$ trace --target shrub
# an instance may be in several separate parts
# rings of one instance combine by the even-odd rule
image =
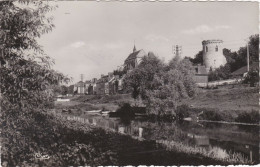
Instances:
[[[205,120],[218,121],[222,121],[223,119],[222,115],[217,112],[218,111],[212,110],[204,110],[203,114],[201,116],[202,119]]]
[[[259,112],[255,110],[253,110],[249,113],[247,112],[243,112],[239,114],[238,113],[238,117],[234,120],[237,122],[247,123],[251,123],[258,124],[259,122]]]
[[[117,116],[123,118],[131,118],[135,116],[134,112],[130,104],[129,103],[125,103],[119,107],[116,111],[115,113],[110,113],[110,116]]]
[[[189,116],[190,115],[189,112],[190,109],[188,105],[187,104],[183,104],[185,105],[178,106],[176,110],[176,119],[179,120],[183,120],[184,118]]]

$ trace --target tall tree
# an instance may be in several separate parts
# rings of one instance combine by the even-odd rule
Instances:
[[[66,76],[51,69],[53,63],[52,59],[44,54],[43,48],[38,44],[37,40],[42,34],[50,32],[54,26],[52,23],[52,18],[47,17],[47,13],[54,9],[47,2],[23,0],[17,1],[0,1],[0,59],[1,64],[0,68],[1,110],[0,116],[1,138],[1,147],[2,145],[1,160],[11,166],[35,166],[35,164],[28,165],[28,155],[43,149],[37,145],[34,139],[41,140],[42,135],[30,136],[23,136],[22,133],[31,126],[35,127],[39,126],[37,120],[43,121],[38,117],[34,119],[37,111],[44,111],[53,104],[53,94],[52,87],[65,80]],[[26,137],[30,142],[24,141]]]
[[[134,96],[132,97],[136,97],[140,96],[146,105],[149,113],[150,114],[162,115],[167,114],[175,114],[175,109],[178,104],[182,99],[194,96],[196,92],[196,86],[193,80],[193,70],[192,65],[190,61],[186,59],[182,60],[179,58],[175,58],[170,61],[169,65],[164,64],[159,58],[151,53],[145,56],[142,62],[139,66],[130,73],[126,75],[124,82],[128,87],[130,87]]]
[[[37,40],[42,34],[50,32],[54,26],[52,23],[52,18],[45,15],[54,8],[45,2],[35,1],[21,0],[19,1],[6,1],[0,2],[0,22],[1,30],[0,28],[1,40],[1,60],[6,64],[1,66],[1,89],[4,101],[12,105],[32,107],[38,106],[51,99],[51,85],[59,83],[64,77],[64,75],[51,69],[53,63],[52,59],[44,54],[42,47],[38,44]]]

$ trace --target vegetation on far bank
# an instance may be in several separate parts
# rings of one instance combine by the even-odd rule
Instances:
[[[188,98],[184,100],[177,107],[175,111],[175,119],[180,120],[184,118],[190,117],[195,120],[196,120],[199,113],[204,112],[198,118],[203,120],[220,121],[236,122],[249,123],[258,123],[259,114],[258,113],[258,99],[259,95],[258,88],[254,87],[250,87],[242,85],[236,85],[234,86],[228,86],[213,90],[209,89],[200,89],[196,97],[192,98]],[[70,102],[62,103],[63,102],[57,103],[57,108],[80,109],[82,110],[80,112],[92,110],[101,110],[103,109],[111,111],[116,111],[120,109],[125,103],[129,104],[133,107],[137,104],[143,105],[140,101],[136,101],[132,98],[130,94],[119,94],[117,95],[108,95],[104,96],[96,95],[90,95],[78,96],[74,98]],[[173,118],[172,116],[168,115],[162,115],[161,119],[169,120]],[[155,119],[156,115],[150,114],[150,119]],[[109,110],[110,106],[112,106],[113,110]]]

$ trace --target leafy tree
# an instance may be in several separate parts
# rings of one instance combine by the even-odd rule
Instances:
[[[243,46],[245,47],[240,47],[240,49],[236,52],[231,52],[230,50],[226,49],[223,50],[223,52],[225,56],[227,59],[227,63],[230,65],[231,71],[232,72],[242,67],[247,65],[247,46]],[[249,37],[249,41],[248,45],[249,51],[249,56],[250,54],[249,61],[251,65],[254,62],[259,62],[259,36],[260,35],[256,34]]]
[[[167,114],[175,114],[174,110],[179,102],[184,98],[186,98],[194,96],[196,92],[196,88],[195,83],[193,80],[193,72],[192,65],[190,61],[186,59],[182,60],[178,57],[171,60],[169,65],[165,65],[161,60],[154,55],[151,53],[145,56],[139,66],[131,72],[126,75],[124,82],[126,86],[131,88],[133,97],[136,99],[139,95],[144,102],[150,114],[160,115],[161,116]]]
[[[222,80],[229,79],[231,75],[230,65],[229,64],[225,64],[227,65],[221,66],[213,71],[211,69],[209,72],[208,76],[208,80],[211,81]]]
[[[1,64],[0,69],[1,109],[1,117],[0,121],[1,129],[1,141],[3,150],[2,155],[2,162],[6,161],[9,166],[17,166],[17,159],[21,159],[21,157],[29,157],[23,154],[25,154],[36,151],[35,146],[29,144],[21,137],[20,132],[23,132],[27,128],[36,124],[32,115],[39,110],[42,111],[47,108],[52,106],[53,102],[53,86],[57,85],[63,81],[67,83],[66,76],[51,69],[52,64],[54,63],[52,59],[44,54],[42,47],[38,44],[37,40],[43,34],[50,32],[54,26],[51,17],[47,17],[47,13],[54,9],[46,2],[38,1],[21,0],[17,1],[0,1],[0,56]],[[27,136],[28,138],[32,141],[33,136]],[[17,149],[23,142],[22,148]],[[22,149],[27,152],[18,152]],[[41,140],[39,135],[37,140]],[[17,139],[21,139],[23,141],[17,141]]]
[[[256,86],[254,85],[259,82],[259,68],[257,69],[250,69],[250,70],[247,74],[243,82],[245,83],[249,83],[251,87],[252,86]]]
[[[73,94],[74,92],[74,85],[70,85],[68,88],[68,92],[69,94]]]
[[[153,81],[155,74],[162,70],[162,69],[164,65],[161,60],[157,57],[151,52],[149,52],[148,55],[144,56],[138,67],[139,68],[136,68],[130,72],[126,74],[126,75],[123,82],[125,88],[132,92],[132,97],[136,99],[140,96],[144,99],[146,98],[146,89],[150,89],[153,90],[154,86],[155,86],[153,82]]]
[[[195,58],[189,58],[190,61],[194,64],[201,64],[202,66],[203,62],[203,51],[199,51],[195,56]]]

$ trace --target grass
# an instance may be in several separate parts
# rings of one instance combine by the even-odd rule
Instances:
[[[157,140],[157,143],[159,143],[163,145],[163,146],[167,148],[167,150],[183,152],[188,154],[195,155],[200,155],[214,159],[219,160],[230,163],[237,164],[254,164],[250,160],[241,154],[239,153],[235,153],[227,152],[224,150],[218,147],[213,147],[212,149],[208,150],[206,148],[193,146],[189,146],[189,145],[173,141],[161,140]]]
[[[188,106],[192,106],[192,109],[196,112],[204,111],[209,110],[217,112],[226,121],[234,121],[234,119],[238,117],[238,115],[245,112],[248,113],[252,112],[253,110],[258,111],[259,105],[259,89],[255,87],[249,87],[237,86],[233,88],[231,87],[223,87],[218,89],[208,90],[200,90],[200,91],[196,97],[192,99],[188,99],[184,100],[182,104],[187,104]]]

